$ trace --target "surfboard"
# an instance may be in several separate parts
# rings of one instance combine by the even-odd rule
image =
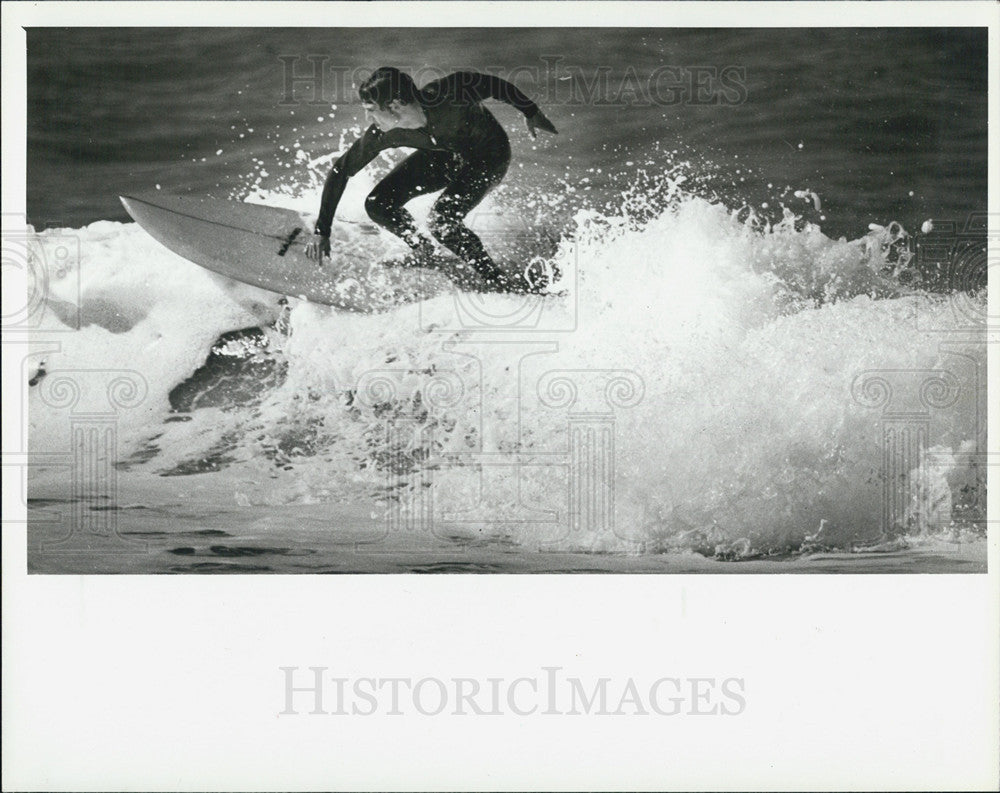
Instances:
[[[480,279],[456,259],[443,258],[434,262],[435,269],[380,266],[377,261],[385,251],[385,243],[371,226],[335,222],[331,235],[331,257],[318,262],[304,255],[315,221],[314,217],[286,209],[228,200],[155,194],[119,197],[131,217],[159,243],[195,264],[226,277],[280,294],[355,312],[374,313],[406,303],[426,299],[454,289],[456,284],[471,290],[484,287]]]

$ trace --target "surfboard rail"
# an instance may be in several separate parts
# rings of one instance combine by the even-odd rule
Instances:
[[[388,310],[401,304],[429,298],[456,288],[447,271],[383,267],[377,264],[385,249],[381,240],[364,224],[341,224],[331,236],[331,258],[320,263],[304,255],[314,218],[289,209],[229,200],[157,194],[153,196],[119,196],[128,214],[154,239],[178,255],[214,273],[283,295],[355,312],[370,313]]]

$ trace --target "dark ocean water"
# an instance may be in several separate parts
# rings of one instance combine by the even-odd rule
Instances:
[[[822,209],[809,216],[830,236],[861,237],[869,224],[896,220],[912,230],[928,217],[958,219],[985,209],[987,181],[986,31],[971,29],[773,29],[769,30],[479,29],[75,29],[28,30],[28,214],[35,227],[80,227],[97,219],[128,220],[116,196],[160,187],[168,192],[243,197],[252,187],[293,191],[309,183],[307,161],[338,149],[342,130],[362,121],[352,84],[377,65],[394,64],[414,71],[419,83],[456,69],[477,69],[509,77],[541,103],[562,134],[533,143],[514,109],[493,106],[512,134],[515,160],[508,182],[512,191],[562,192],[572,197],[560,209],[612,200],[641,178],[640,169],[653,174],[685,159],[702,176],[698,185],[729,205],[778,206],[786,187],[813,190],[822,198]],[[323,83],[287,80],[317,72]]]

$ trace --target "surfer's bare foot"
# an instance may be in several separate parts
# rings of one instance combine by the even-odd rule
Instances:
[[[500,293],[523,294],[545,294],[549,288],[550,276],[540,268],[530,268],[528,273],[502,271],[498,268],[489,274],[481,273],[482,280],[485,284],[485,291]]]
[[[486,271],[480,270],[480,274],[486,286],[486,291],[502,293],[524,291],[522,285],[518,282],[522,279],[513,278],[507,273],[495,267]]]

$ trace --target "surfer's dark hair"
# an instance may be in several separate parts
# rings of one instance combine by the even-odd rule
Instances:
[[[381,108],[385,108],[394,100],[398,100],[403,104],[410,104],[416,101],[417,90],[414,81],[409,75],[394,67],[379,67],[359,88],[359,96],[363,102],[374,104]]]

